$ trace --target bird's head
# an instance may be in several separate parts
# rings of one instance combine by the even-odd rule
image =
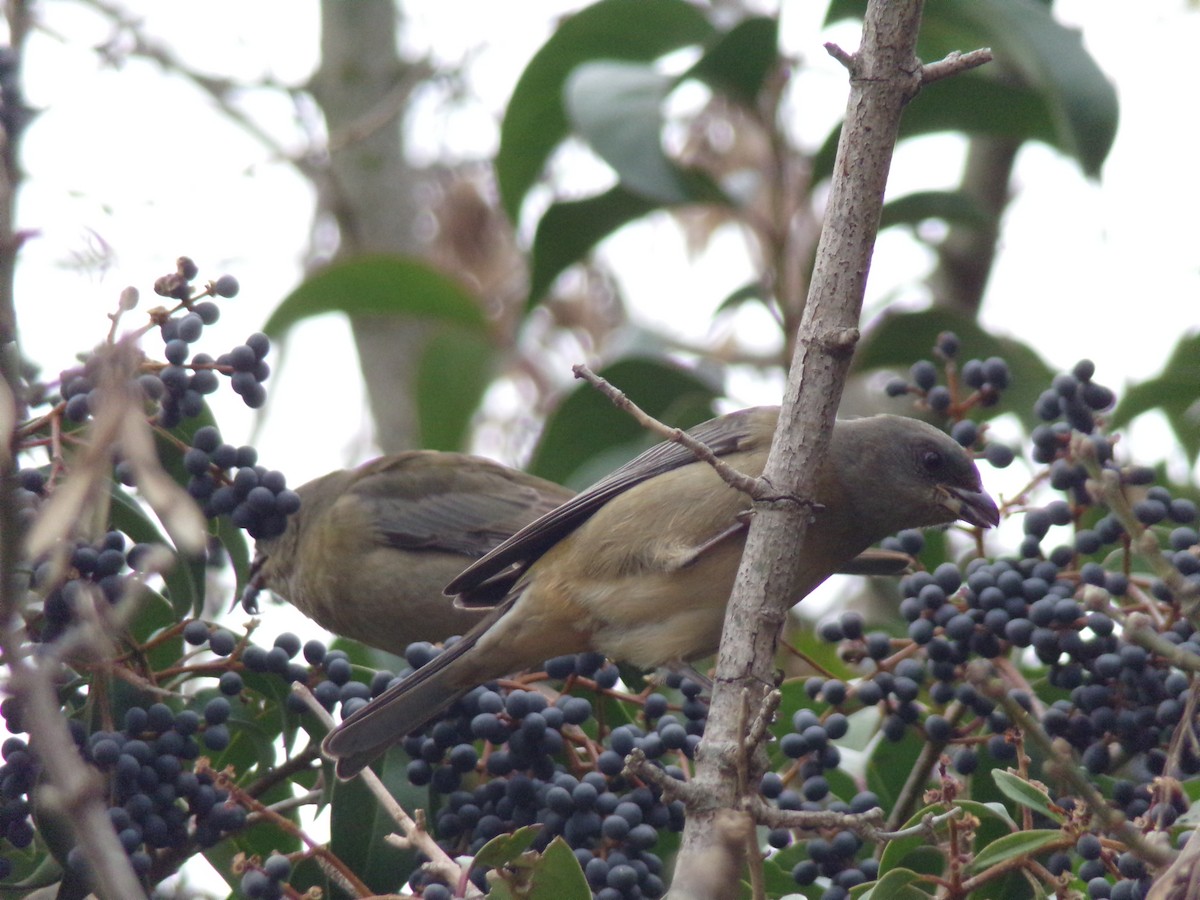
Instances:
[[[874,541],[903,529],[938,525],[960,520],[982,528],[998,525],[1000,513],[993,499],[984,490],[976,464],[966,450],[945,433],[919,420],[889,414],[839,422],[830,450],[838,461],[844,486],[860,518],[878,526],[878,533],[872,536]]]

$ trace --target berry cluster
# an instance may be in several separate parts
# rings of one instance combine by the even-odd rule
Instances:
[[[1038,398],[1036,413],[1045,422],[1032,432],[1033,462],[1048,467],[1037,478],[1062,495],[1024,511],[1024,539],[1015,557],[972,560],[963,567],[949,561],[903,579],[900,612],[907,624],[907,641],[881,631],[864,633],[861,617],[849,612],[818,630],[824,640],[841,643],[844,658],[870,661],[874,671],[854,684],[815,678],[807,683],[809,697],[830,705],[822,721],[841,727],[841,713],[878,705],[883,737],[898,742],[915,726],[930,743],[945,748],[957,775],[970,779],[986,756],[994,766],[1015,766],[1026,739],[994,695],[972,685],[967,666],[972,659],[1019,660],[1039,668],[1056,697],[1037,713],[1047,737],[1071,748],[1092,778],[1108,778],[1107,802],[1145,830],[1170,828],[1189,805],[1178,781],[1200,774],[1200,757],[1194,739],[1177,740],[1180,727],[1191,730],[1186,712],[1196,660],[1200,658],[1200,635],[1187,615],[1185,602],[1200,589],[1200,545],[1195,502],[1154,484],[1153,470],[1119,463],[1100,414],[1115,403],[1112,391],[1093,381],[1094,367],[1084,360]],[[1079,834],[1074,853],[1056,852],[1044,864],[1053,875],[1076,870],[1092,899],[1144,897],[1151,880],[1142,859],[1085,829]],[[807,862],[797,867],[797,879],[806,884],[819,873],[831,879],[825,898],[846,896],[833,866],[820,870]],[[907,531],[885,542],[885,546],[915,555],[923,550],[921,534]],[[1009,686],[1006,701],[1031,713],[1037,701],[1025,687]],[[1133,611],[1161,624],[1151,641],[1129,627]],[[1051,799],[1061,810],[1074,810],[1079,802],[1069,789]],[[930,369],[914,369],[914,381],[928,393]],[[1138,559],[1158,543],[1161,563]],[[1120,492],[1115,498],[1098,483],[1103,474]],[[794,727],[816,720],[802,710]],[[1061,541],[1042,548],[1053,534]],[[1068,820],[1067,834],[1079,832]]]
[[[212,518],[227,514],[235,526],[245,529],[254,538],[268,538],[280,535],[286,528],[286,517],[296,512],[300,505],[299,495],[287,488],[285,475],[257,464],[257,453],[252,446],[235,447],[222,441],[219,430],[214,426],[202,426],[193,434],[190,448],[184,453],[183,464],[190,477],[186,490],[200,503],[205,516]]]
[[[630,721],[610,729],[604,743],[589,736],[598,728],[594,704],[587,697],[562,692],[552,701],[543,691],[489,684],[477,687],[451,708],[446,717],[404,741],[409,782],[429,788],[437,798],[431,831],[450,855],[473,854],[494,837],[536,822],[542,826],[533,846],[538,850],[560,834],[572,848],[596,897],[606,900],[660,896],[665,892],[662,858],[655,852],[664,834],[682,830],[684,809],[679,801],[666,802],[658,789],[624,773],[625,757],[636,747],[671,777],[684,779],[682,765],[694,751],[707,715],[707,704],[699,699],[700,684],[675,674],[665,686],[679,697],[679,715],[674,714],[665,693],[650,692],[640,698],[644,727]],[[546,675],[598,692],[596,700],[617,684],[617,670],[595,653],[553,658],[545,663]],[[408,669],[396,676],[401,679],[442,652],[425,642],[407,648]],[[397,681],[385,672],[372,679],[369,694],[376,695]],[[421,888],[425,897],[438,896],[442,886],[426,883],[419,874],[412,886]],[[471,878],[483,889],[485,870],[473,869]],[[343,717],[359,706],[342,700]],[[324,692],[319,684],[313,691],[320,699]]]
[[[951,435],[963,447],[976,450],[996,468],[1006,468],[1014,459],[1012,448],[997,442],[986,442],[986,429],[965,417],[972,409],[994,407],[1010,384],[1011,376],[1008,364],[1003,358],[969,359],[958,368],[957,358],[960,351],[960,340],[953,332],[942,332],[933,350],[934,361],[923,359],[911,365],[908,379],[897,377],[887,383],[885,391],[889,397],[913,396],[928,409],[952,421]]]
[[[32,587],[43,595],[41,614],[32,621],[33,635],[42,642],[52,641],[59,636],[93,604],[113,605],[126,595],[133,572],[141,570],[145,555],[154,550],[154,545],[140,544],[129,546],[125,535],[118,531],[111,531],[95,542],[77,541],[66,560],[67,570],[64,577],[56,577],[57,562],[49,560],[39,562],[33,569]]]
[[[339,702],[351,712],[373,695],[367,686],[351,680],[348,656],[315,640],[303,645],[294,634],[281,634],[268,649],[201,620],[191,620],[172,629],[189,650],[169,668],[196,687],[209,684],[169,703],[149,700],[127,706],[121,728],[101,727],[89,731],[82,716],[68,721],[80,755],[104,777],[110,820],[135,872],[150,884],[163,875],[159,863],[171,866],[178,854],[209,848],[247,824],[247,809],[227,786],[223,786],[202,758],[211,757],[216,765],[237,735],[231,727],[235,704],[244,711],[266,708],[269,698],[246,683],[252,677],[311,683],[332,709]],[[0,848],[25,849],[33,839],[30,793],[37,783],[39,768],[36,752],[20,737],[10,737],[0,749]],[[242,892],[249,897],[280,897],[291,868],[286,856],[271,856],[260,866],[248,865],[242,880]],[[19,736],[26,728],[17,699],[9,697],[0,704],[7,731]],[[13,868],[6,850],[0,853],[0,878]],[[67,857],[73,865],[85,866],[83,855],[76,850]],[[288,700],[287,707],[294,714],[307,712],[305,705]],[[375,678],[376,694],[385,688],[391,675]],[[212,654],[204,660],[191,659],[200,649]],[[304,662],[294,661],[303,648]]]
[[[266,859],[260,867],[247,866],[240,883],[240,888],[243,895],[251,900],[278,900],[284,895],[283,886],[291,874],[291,863],[287,857],[279,854],[273,854]]]

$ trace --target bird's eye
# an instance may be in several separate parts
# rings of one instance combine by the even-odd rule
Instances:
[[[921,453],[921,462],[926,471],[931,472],[935,472],[941,469],[944,461],[942,455],[938,450],[928,449]]]

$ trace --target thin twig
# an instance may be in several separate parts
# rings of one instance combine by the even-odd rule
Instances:
[[[389,793],[377,775],[369,767],[363,769],[356,777],[360,778],[385,811],[401,827],[403,846],[412,847],[427,857],[426,867],[438,877],[450,884],[460,883],[466,878],[466,873],[436,842],[428,831],[410,816]],[[297,682],[292,685],[292,693],[299,697],[326,728],[332,730],[335,724],[328,712],[305,685]]]
[[[586,381],[607,397],[615,406],[633,417],[638,424],[667,441],[678,443],[690,450],[699,460],[711,466],[726,483],[755,499],[770,499],[774,497],[765,483],[758,479],[743,474],[716,456],[709,447],[683,430],[666,425],[641,409],[621,391],[582,363],[572,367],[575,377]]]

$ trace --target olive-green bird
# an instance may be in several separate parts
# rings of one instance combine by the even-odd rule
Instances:
[[[751,501],[680,444],[668,442],[653,447],[590,488],[520,530],[454,579],[446,589],[465,603],[495,604],[496,578],[509,590],[499,603],[457,643],[334,729],[323,742],[341,777],[351,777],[395,741],[428,723],[476,685],[534,666],[553,656],[590,650],[644,668],[702,657],[718,648],[725,610],[744,546]],[[815,518],[807,533],[805,558],[791,592],[797,602],[830,575],[848,567],[871,544],[902,529],[943,524],[959,519],[981,528],[996,525],[1000,515],[968,453],[945,433],[915,419],[883,415],[837,422],[817,481]],[[689,431],[725,461],[747,475],[759,476],[764,467],[780,409],[760,406],[715,418]]]
[[[487,610],[464,608],[443,593],[443,588],[471,562],[482,557],[520,529],[572,497],[571,490],[480,457],[432,451],[411,451],[374,460],[354,469],[335,471],[298,487],[302,505],[281,536],[258,541],[249,584],[241,602],[252,613],[258,591],[265,587],[287,600],[328,631],[398,655],[413,641],[436,641],[467,632],[487,614]],[[500,599],[508,586],[503,578],[493,583]]]

